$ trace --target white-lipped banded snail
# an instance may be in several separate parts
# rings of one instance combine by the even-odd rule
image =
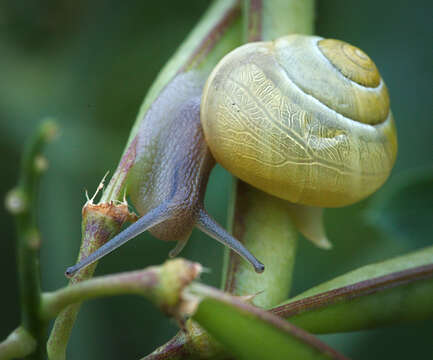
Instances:
[[[389,175],[395,161],[397,150],[397,139],[387,89],[375,65],[367,55],[357,48],[342,41],[302,35],[289,35],[270,42],[257,42],[244,45],[227,54],[214,69],[207,80],[194,71],[177,75],[164,89],[141,121],[136,144],[136,161],[128,176],[128,190],[132,202],[142,217],[89,256],[66,270],[68,277],[146,230],[161,239],[179,241],[171,255],[176,255],[184,246],[195,226],[238,253],[253,265],[256,272],[263,272],[264,266],[244,246],[211,218],[204,208],[204,195],[209,175],[216,161],[233,174],[253,186],[270,194],[295,203],[318,207],[336,207],[348,205],[369,196],[383,184]]]

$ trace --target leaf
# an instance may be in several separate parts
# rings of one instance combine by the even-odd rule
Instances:
[[[365,214],[365,218],[370,224],[378,226],[387,232],[399,237],[403,236],[412,240],[422,241],[423,244],[429,245],[433,228],[432,222],[433,216],[433,170],[429,168],[409,171],[399,176],[391,185],[386,187],[386,190],[379,193],[371,203]]]
[[[276,316],[263,310],[242,302],[238,299],[213,289],[211,296],[207,295],[199,304],[193,318],[218,341],[222,344],[238,359],[258,360],[267,359],[279,360],[294,359],[347,359],[310,334],[296,327]]]
[[[416,252],[380,263],[369,265],[353,271],[317,286],[270,310],[275,314],[288,319],[294,324],[308,331],[315,333],[329,333],[360,330],[398,323],[418,320],[433,317],[433,246]]]

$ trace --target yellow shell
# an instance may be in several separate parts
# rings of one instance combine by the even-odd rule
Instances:
[[[366,197],[376,190],[385,182],[395,162],[397,147],[396,131],[390,109],[387,89],[371,59],[359,49],[341,41],[308,36],[290,35],[271,42],[250,43],[234,50],[222,59],[208,79],[203,92],[201,110],[201,119],[206,139],[212,153],[216,160],[231,173],[250,184],[268,193],[295,203],[324,207],[335,207],[348,205]]]

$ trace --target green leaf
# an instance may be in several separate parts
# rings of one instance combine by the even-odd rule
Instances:
[[[371,224],[375,225],[394,236],[408,238],[424,245],[430,244],[432,230],[433,208],[433,170],[430,168],[424,169],[412,170],[400,175],[383,191],[378,194],[371,203],[366,211],[365,216],[366,220]]]
[[[347,359],[305,331],[296,327],[276,316],[263,310],[244,303],[234,297],[218,292],[220,296],[207,296],[201,301],[193,318],[218,341],[222,344],[238,359],[258,360],[267,359],[279,360],[294,359]]]
[[[419,251],[383,262],[365,266],[317,286],[307,291],[271,310],[275,314],[290,319],[290,322],[308,331],[315,333],[328,333],[360,330],[398,323],[425,319],[433,316],[433,246]]]

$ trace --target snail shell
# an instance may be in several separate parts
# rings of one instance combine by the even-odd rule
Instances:
[[[388,91],[375,65],[369,57],[359,49],[342,41],[309,36],[291,35],[269,42],[250,43],[236,49],[223,58],[207,80],[202,96],[201,119],[207,143],[215,159],[231,173],[248,183],[268,193],[295,203],[323,207],[336,207],[348,205],[366,197],[379,188],[387,179],[395,161],[397,149],[396,131],[392,114],[389,107]]]

